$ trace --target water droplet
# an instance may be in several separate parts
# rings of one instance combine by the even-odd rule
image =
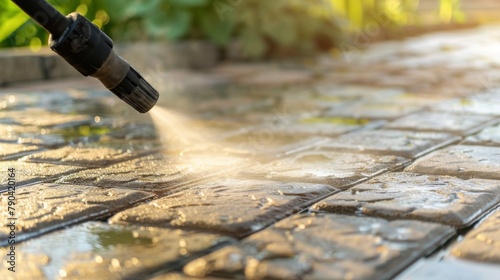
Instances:
[[[99,264],[103,262],[103,258],[101,256],[98,255],[94,258],[97,264],[98,262]]]
[[[140,260],[134,257],[134,258],[131,259],[131,263],[135,266],[139,266],[141,264]]]
[[[64,270],[59,270],[59,276],[62,277],[67,277],[67,272]]]
[[[115,258],[114,257],[111,261],[111,263],[112,267],[116,269],[120,269],[121,267],[119,260]]]
[[[228,222],[229,221],[229,217],[226,215],[221,215],[220,217],[219,215],[219,220],[224,223]]]
[[[180,239],[179,242],[179,246],[182,248],[186,247],[187,245],[186,241],[184,239]]]

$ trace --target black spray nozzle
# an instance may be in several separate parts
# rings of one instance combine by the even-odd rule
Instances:
[[[98,78],[107,88],[132,107],[141,113],[148,112],[156,103],[159,97],[158,93],[143,77],[122,58],[113,51],[113,41],[95,25],[78,13],[73,13],[65,17],[43,0],[12,0],[51,34],[49,41],[51,49],[62,57],[83,75]]]

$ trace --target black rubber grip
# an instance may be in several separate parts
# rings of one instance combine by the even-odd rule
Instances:
[[[54,38],[59,38],[64,32],[69,25],[70,25],[71,21],[59,12],[52,6],[44,0],[11,0],[18,6],[41,26],[54,36]]]

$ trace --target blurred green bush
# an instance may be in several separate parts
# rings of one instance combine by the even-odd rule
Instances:
[[[227,46],[232,42],[239,42],[244,56],[251,57],[260,57],[267,55],[307,53],[320,49],[327,49],[335,45],[341,32],[331,14],[323,12],[329,9],[329,3],[322,0],[275,0],[271,1],[251,0],[172,0],[168,1],[156,0],[143,1],[133,0],[126,5],[122,5],[115,1],[105,1],[109,12],[114,21],[120,28],[116,28],[111,31],[112,37],[127,40],[166,38],[170,40],[201,39],[208,39],[222,47]]]
[[[48,36],[47,32],[37,25],[14,4],[9,0],[0,0],[0,47],[9,47],[30,46],[33,51],[39,50],[42,45],[46,45],[48,40]],[[72,12],[77,11],[84,15],[91,20],[97,25],[101,27],[109,23],[109,16],[103,3],[109,1],[75,0],[47,0],[64,14],[68,14]]]
[[[365,25],[374,19],[374,15],[382,15],[393,25],[415,24],[414,14],[419,1],[415,0],[276,0],[269,1],[259,0],[130,0],[126,2],[114,0],[47,0],[65,15],[76,10],[84,15],[118,41],[155,40],[167,39],[172,40],[207,39],[224,48],[230,45],[238,45],[244,56],[257,58],[269,55],[286,55],[310,53],[320,50],[327,50],[339,44],[345,34],[362,31]],[[29,46],[35,51],[47,42],[48,34],[40,28],[8,0],[0,0],[0,47]],[[457,17],[460,0],[440,0],[439,15],[443,17]]]

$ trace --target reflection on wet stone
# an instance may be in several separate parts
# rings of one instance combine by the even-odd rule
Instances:
[[[16,190],[16,212],[19,218],[16,222],[17,226],[17,238],[25,238],[27,233],[32,233],[39,234],[51,229],[65,226],[78,221],[91,219],[105,214],[109,214],[132,205],[147,198],[151,198],[153,195],[143,192],[119,189],[105,189],[87,186],[46,184],[38,184]],[[0,225],[0,236],[4,237],[8,234],[9,230],[5,223],[8,222],[8,212],[4,211],[0,213],[1,220]],[[8,196],[0,196],[0,201],[3,205],[7,205]],[[0,242],[4,243],[8,240],[4,238]]]
[[[483,127],[489,124],[492,124],[493,117],[487,116],[462,115],[450,113],[432,112],[422,112],[399,119],[389,124],[386,128],[395,129],[399,129],[419,131],[424,131],[447,132],[456,135],[465,136],[479,131]]]
[[[23,161],[30,162],[43,163],[62,164],[75,165],[89,167],[99,167],[108,165],[114,163],[127,160],[137,156],[137,154],[124,147],[126,149],[118,149],[105,147],[67,146],[57,149],[33,154],[22,158]]]
[[[307,136],[296,134],[282,134],[274,132],[274,130],[255,130],[250,132],[234,135],[225,139],[227,146],[233,146],[242,152],[262,158],[263,157],[273,158],[302,151],[319,145],[330,139],[325,137]]]
[[[187,229],[207,230],[226,233],[235,236],[244,236],[263,228],[285,216],[305,207],[314,200],[338,190],[325,185],[294,183],[284,183],[271,181],[237,180],[229,179],[200,184],[172,195],[155,200],[153,202],[130,209],[117,214],[110,219],[111,223],[126,224],[133,224],[150,226],[173,227]]]
[[[493,179],[500,180],[500,148],[490,147],[456,145],[435,152],[418,160],[412,165],[407,168],[406,171],[426,174],[449,175],[467,179],[472,178]]]
[[[500,266],[494,264],[488,263],[465,260],[452,257],[446,257],[438,260],[430,258],[419,262],[407,269],[396,277],[395,280],[418,280],[441,279],[466,280],[475,279],[482,279],[487,280],[496,278],[492,275],[499,275],[500,271]]]
[[[107,188],[124,188],[134,190],[141,190],[163,195],[175,191],[177,187],[212,176],[224,176],[233,172],[233,170],[249,164],[245,159],[220,155],[217,161],[213,161],[213,155],[189,157],[176,156],[174,157],[158,154],[139,158],[102,168],[87,170],[61,177],[55,182],[60,183],[65,183],[96,186]]]
[[[327,184],[340,189],[344,189],[352,184],[379,174],[385,172],[403,167],[408,161],[404,158],[393,156],[382,156],[363,154],[352,154],[328,151],[319,149],[310,151],[301,152],[270,163],[256,166],[242,171],[242,176],[253,178],[263,178],[274,180],[292,182],[318,183]]]
[[[312,208],[316,210],[345,214],[374,216],[389,219],[413,219],[446,224],[458,228],[462,228],[469,225],[500,201],[500,181],[474,179],[466,180],[445,176],[430,176],[403,172],[385,174],[348,190],[337,194],[318,203]]]
[[[372,128],[381,126],[384,122],[371,122],[366,119],[344,118],[340,117],[336,118],[332,117],[311,117],[309,118],[303,118],[286,125],[279,128],[275,129],[275,133],[294,135],[313,135],[336,136],[347,133],[367,127],[371,127]]]
[[[88,125],[59,129],[55,128],[44,128],[32,126],[8,125],[0,124],[0,141],[4,142],[31,145],[35,145],[53,148],[60,146],[79,139],[80,138],[89,138],[106,132],[107,128],[99,128],[95,125],[92,126]],[[94,134],[90,133],[94,132]]]
[[[500,264],[500,210],[496,210],[494,213],[483,221],[473,230],[465,235],[465,238],[452,248],[451,253],[455,256],[460,258],[474,261],[485,262]]]
[[[61,128],[76,126],[84,124],[89,124],[93,123],[93,117],[84,115],[78,115],[64,114],[54,113],[46,110],[40,109],[27,109],[23,111],[3,112],[0,113],[0,123],[17,125],[30,126]]]
[[[475,135],[468,137],[464,140],[462,144],[469,145],[476,145],[489,146],[500,147],[500,124],[499,126],[491,127],[485,129],[479,133]]]
[[[35,152],[40,150],[43,149],[42,147],[33,145],[28,145],[9,143],[1,143],[0,148],[0,159],[7,159],[17,157]]]
[[[397,89],[365,86],[355,85],[329,84],[321,84],[315,86],[315,90],[322,96],[336,97],[347,98],[371,98],[392,97],[401,93],[401,91]]]
[[[0,166],[1,170],[8,170],[8,168],[15,168],[16,172],[16,186],[21,186],[32,183],[36,182],[40,182],[53,179],[57,176],[59,176],[76,172],[83,169],[82,167],[67,165],[60,165],[41,163],[33,163],[17,161],[0,161]],[[4,184],[0,186],[0,192],[7,190],[7,186],[8,185]]]
[[[423,106],[404,103],[398,104],[388,101],[384,102],[369,100],[359,101],[341,108],[334,108],[328,111],[323,114],[324,117],[349,117],[367,119],[393,119],[407,115],[422,110]]]
[[[152,278],[149,279],[152,280],[201,280],[199,279],[201,278],[188,276],[182,273],[176,272],[178,273],[172,272],[168,273],[167,273],[156,276]],[[203,280],[223,280],[228,278],[210,277],[206,276],[208,277],[203,277]]]
[[[491,115],[500,116],[500,111],[497,109],[500,105],[500,101],[496,100],[489,100],[481,98],[470,98],[466,98],[456,99],[444,102],[441,103],[433,108],[434,110],[439,111],[458,113],[462,114]]]
[[[183,269],[187,275],[201,277],[208,275],[243,276],[247,279],[386,279],[392,277],[410,263],[441,244],[455,232],[452,228],[436,224],[413,221],[387,221],[383,219],[334,215],[313,214],[311,215],[296,215],[281,221],[271,227],[253,235],[237,244],[226,247],[189,263]]]
[[[16,247],[19,262],[29,264],[29,266],[23,266],[21,270],[32,279],[143,279],[158,270],[172,270],[179,267],[187,261],[189,257],[196,256],[211,248],[233,241],[229,238],[214,234],[198,233],[179,230],[173,230],[143,227],[124,227],[116,225],[109,225],[102,223],[90,222],[48,234],[44,236],[30,240]],[[39,274],[43,273],[43,277],[37,278],[31,278]],[[36,259],[44,261],[30,262],[29,259]],[[4,255],[6,249],[2,248],[0,252]]]
[[[434,150],[459,140],[459,137],[444,133],[418,132],[391,130],[377,130],[373,131],[365,131],[344,135],[334,139],[330,142],[322,145],[325,149],[346,150],[379,154],[391,154],[411,158],[415,158]]]

